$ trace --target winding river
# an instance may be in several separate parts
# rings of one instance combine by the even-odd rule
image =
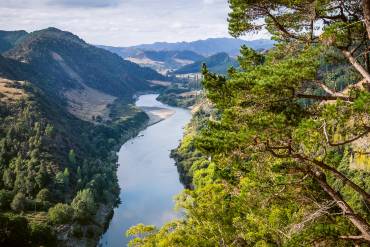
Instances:
[[[175,110],[175,114],[168,118],[143,130],[138,136],[130,140],[123,145],[118,153],[119,157],[118,179],[121,190],[120,198],[122,203],[114,211],[114,215],[107,231],[102,237],[100,242],[100,246],[119,247],[126,246],[129,239],[125,237],[125,232],[132,226],[140,223],[160,226],[165,222],[178,216],[173,209],[174,205],[173,198],[184,188],[179,180],[179,176],[173,159],[169,157],[171,150],[177,147],[183,133],[183,127],[190,121],[191,115],[189,111],[181,108],[170,107],[161,103],[156,100],[157,95],[151,94],[140,96],[136,104],[138,107],[157,107]]]

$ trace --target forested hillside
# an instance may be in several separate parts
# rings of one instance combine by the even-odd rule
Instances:
[[[127,234],[138,237],[131,241],[131,246],[368,246],[370,242],[370,171],[369,162],[370,66],[368,52],[370,33],[370,2],[365,0],[340,1],[249,1],[230,0],[229,31],[235,38],[247,33],[262,31],[262,19],[266,28],[278,43],[266,54],[244,47],[238,60],[242,71],[230,70],[227,76],[214,74],[204,65],[203,70],[205,93],[213,109],[211,112],[197,111],[181,145],[174,153],[185,182],[190,187],[177,197],[178,207],[184,210],[185,216],[181,219],[169,222],[162,227],[138,225],[129,230]]]
[[[178,69],[173,72],[175,74],[184,74],[199,73],[201,72],[202,64],[207,64],[209,71],[220,74],[227,74],[228,69],[232,67],[237,68],[239,67],[238,62],[234,59],[230,57],[227,53],[218,53],[216,54],[211,56],[203,59],[201,59],[193,63],[184,66]]]
[[[26,35],[0,58],[0,246],[7,246],[94,246],[103,232],[112,210],[118,199],[119,191],[116,174],[117,164],[116,150],[122,143],[137,133],[145,124],[148,118],[145,113],[133,106],[133,95],[140,91],[153,89],[148,79],[162,79],[163,77],[151,69],[142,68],[106,51],[87,44],[76,36],[53,28]]]

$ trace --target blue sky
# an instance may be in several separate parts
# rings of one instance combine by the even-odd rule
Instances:
[[[119,46],[124,46],[161,41],[173,42],[178,41],[189,41],[214,37],[228,37],[227,24],[228,5],[226,0],[0,0],[0,29],[7,30],[22,30],[31,31],[46,28],[51,26],[70,31],[78,35],[89,43]],[[267,35],[251,35],[243,38],[252,39],[267,37]]]

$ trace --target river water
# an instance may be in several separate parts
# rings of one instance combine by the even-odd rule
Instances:
[[[119,247],[126,246],[129,240],[125,237],[125,233],[130,227],[139,223],[160,226],[165,222],[179,216],[173,209],[174,205],[173,198],[183,189],[175,164],[174,160],[169,157],[171,150],[177,147],[182,136],[184,126],[190,121],[191,115],[189,111],[181,108],[170,107],[159,102],[155,99],[158,95],[151,94],[140,96],[136,104],[138,107],[156,107],[167,108],[175,110],[175,114],[169,118],[149,127],[141,132],[138,136],[130,140],[123,145],[118,153],[119,157],[118,179],[121,190],[120,198],[122,203],[114,211],[114,215],[107,231],[102,237],[100,246]]]

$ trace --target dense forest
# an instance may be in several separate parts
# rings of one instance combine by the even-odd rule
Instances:
[[[139,225],[132,227],[126,234],[136,237],[131,241],[130,246],[368,246],[370,242],[370,181],[369,164],[370,62],[369,55],[370,23],[370,2],[366,0],[334,1],[321,1],[301,0],[295,1],[229,0],[231,10],[228,21],[230,34],[236,37],[248,33],[268,31],[277,42],[274,48],[265,53],[260,53],[244,46],[239,57],[240,70],[230,69],[227,76],[214,74],[204,65],[203,70],[205,94],[206,98],[203,102],[208,108],[199,107],[179,148],[173,153],[188,188],[177,197],[177,205],[185,214],[183,218],[169,222],[162,227]]]

